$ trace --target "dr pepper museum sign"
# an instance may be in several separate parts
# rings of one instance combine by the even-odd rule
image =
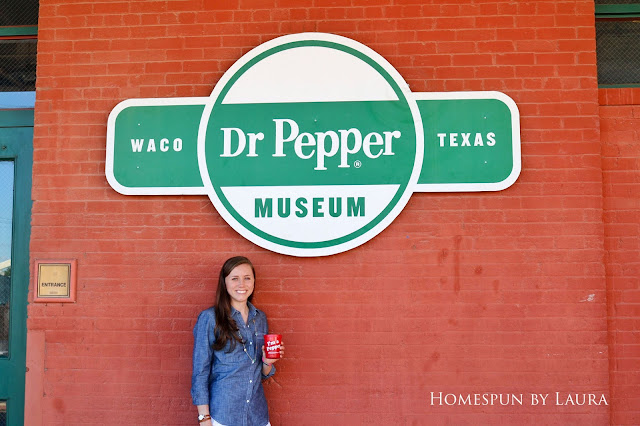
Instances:
[[[260,45],[241,57],[222,77],[209,97],[124,100],[113,109],[108,119],[106,173],[111,188],[124,195],[149,195],[206,194],[225,221],[243,237],[268,250],[292,256],[326,256],[346,251],[367,242],[391,224],[415,192],[500,191],[513,184],[521,171],[519,112],[512,98],[498,92],[414,93],[390,63],[367,46],[345,37],[322,33],[302,33],[280,37]]]

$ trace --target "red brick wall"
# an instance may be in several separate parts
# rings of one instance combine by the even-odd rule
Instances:
[[[640,89],[612,90],[601,90],[601,124],[603,168],[605,240],[607,275],[607,293],[609,312],[609,337],[611,394],[613,399],[611,420],[613,424],[640,425],[640,341],[638,337],[640,322],[640,165],[640,105],[624,105],[632,100],[639,101]]]
[[[273,425],[356,424],[608,424],[609,406],[558,406],[551,402],[556,392],[609,394],[600,143],[592,1],[473,1],[348,0],[112,1],[73,2],[42,0],[40,7],[31,254],[33,258],[78,258],[78,303],[29,305],[29,333],[44,333],[43,395],[26,410],[40,412],[48,424],[193,424],[195,412],[189,398],[192,328],[198,311],[211,305],[219,264],[230,255],[245,253],[255,261],[258,273],[256,304],[269,315],[271,328],[286,336],[287,354],[276,377],[265,385]],[[135,97],[208,96],[223,72],[252,47],[279,35],[304,31],[330,32],[353,38],[378,51],[394,65],[415,91],[497,90],[516,100],[521,112],[523,172],[514,186],[498,193],[414,194],[404,211],[383,233],[359,248],[332,257],[307,259],[283,256],[262,250],[237,235],[219,216],[207,198],[198,196],[121,196],[108,186],[104,174],[107,114],[119,101]],[[430,393],[524,393],[525,405],[471,407],[430,405]],[[551,393],[547,406],[530,406],[529,393]]]

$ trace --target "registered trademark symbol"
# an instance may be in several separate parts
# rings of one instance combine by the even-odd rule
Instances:
[[[354,163],[354,167],[356,168],[360,168],[362,165],[362,164],[360,160],[356,160]]]

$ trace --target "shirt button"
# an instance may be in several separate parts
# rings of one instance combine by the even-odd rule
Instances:
[[[252,342],[250,342],[250,345],[252,345]]]
[[[248,403],[249,403],[249,400],[245,401]]]
[[[252,380],[250,380],[250,383],[252,383]]]

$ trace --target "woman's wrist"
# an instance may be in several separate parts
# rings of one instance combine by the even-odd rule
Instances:
[[[199,423],[203,423],[207,421],[211,420],[211,418],[210,414],[206,413],[202,413],[198,415],[198,421]]]
[[[269,363],[267,363],[265,358],[263,356],[262,361],[262,365],[263,363],[262,370],[262,374],[266,376],[266,375],[270,374],[273,368],[273,365]]]

